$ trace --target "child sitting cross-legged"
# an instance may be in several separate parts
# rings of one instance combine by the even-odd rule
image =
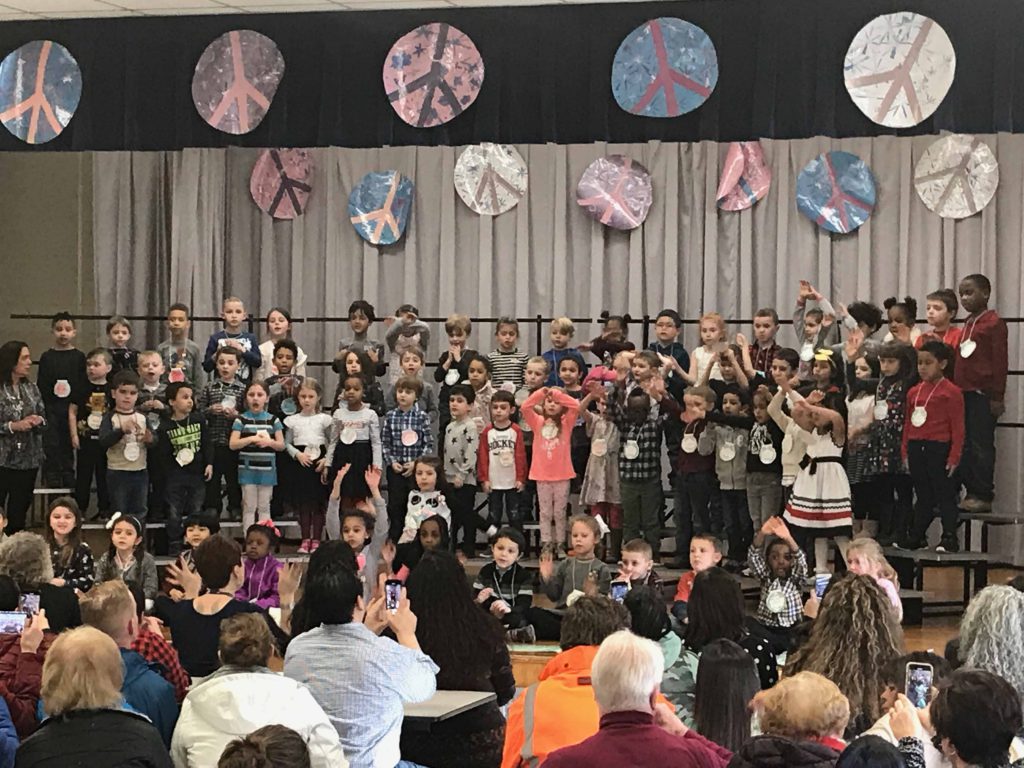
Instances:
[[[796,543],[782,518],[774,517],[766,522],[755,536],[748,554],[748,563],[753,573],[761,582],[760,597],[756,616],[755,629],[772,644],[773,650],[777,654],[792,650],[792,629],[801,619],[803,608],[802,592],[808,575],[808,565],[804,553]],[[768,536],[773,536],[766,548],[762,553],[762,546]]]
[[[536,639],[534,628],[528,622],[526,614],[532,604],[534,574],[518,563],[527,546],[523,533],[511,527],[503,527],[491,540],[492,560],[481,568],[473,584],[476,602],[500,620],[507,630],[509,641],[532,643]]]
[[[694,535],[690,541],[689,557],[690,571],[682,574],[678,583],[671,612],[680,621],[685,621],[687,614],[687,606],[696,576],[701,572],[720,564],[723,557],[721,541],[712,534],[702,532]]]
[[[271,548],[280,538],[279,531],[270,520],[263,520],[249,526],[246,532],[244,571],[244,581],[235,594],[235,599],[254,604],[262,608],[280,607],[280,599],[278,588],[279,572],[284,565],[271,554]]]
[[[110,532],[111,542],[109,549],[99,559],[96,564],[96,583],[114,580],[139,583],[142,587],[146,609],[151,609],[159,590],[156,564],[153,556],[144,550],[143,527],[140,521],[133,516],[115,512],[106,526]]]
[[[619,569],[617,579],[628,581],[631,589],[642,586],[659,587],[659,579],[654,570],[653,551],[649,543],[641,538],[633,538],[622,546],[621,558],[618,565]]]

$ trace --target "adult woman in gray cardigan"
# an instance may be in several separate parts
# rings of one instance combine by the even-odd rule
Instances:
[[[7,533],[14,533],[24,528],[27,510],[31,504],[37,474],[44,458],[42,433],[46,425],[44,416],[45,408],[38,387],[27,379],[31,368],[31,355],[27,343],[20,341],[8,341],[0,347],[0,506],[7,510]]]

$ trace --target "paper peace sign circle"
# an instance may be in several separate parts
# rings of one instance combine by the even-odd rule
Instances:
[[[82,94],[82,75],[77,61],[64,46],[49,40],[37,40],[25,44],[8,54],[0,64],[0,121],[13,136],[29,144],[43,144],[59,136],[68,125],[76,112]]]
[[[999,183],[999,173],[998,162],[989,146],[973,135],[952,134],[939,139],[930,145],[916,165],[914,181],[918,195],[928,208],[942,217],[958,219],[970,216],[982,210],[993,198]]]
[[[704,30],[694,24],[677,18],[663,17],[649,21],[633,30],[621,43],[614,57],[612,72],[612,89],[615,100],[623,110],[637,115],[662,118],[676,117],[697,109],[709,98],[717,83],[718,63],[714,45]]]
[[[362,238],[375,245],[389,245],[398,241],[404,234],[412,208],[414,183],[396,170],[372,172],[365,175],[351,192],[348,207],[350,220],[357,232]]]
[[[255,31],[243,29],[231,31],[217,38],[205,49],[196,66],[192,84],[193,103],[204,121],[217,130],[234,135],[246,134],[258,127],[269,110],[285,70],[284,59],[273,40]]]
[[[621,155],[611,155],[596,160],[586,169],[577,186],[577,202],[590,216],[606,226],[622,230],[629,230],[639,227],[647,217],[653,198],[651,178],[646,168],[631,159]]]
[[[766,164],[760,142],[754,141],[730,142],[724,163],[720,183],[716,197],[719,209],[730,211],[741,211],[749,208],[768,193],[770,187],[772,174]]]
[[[304,212],[312,188],[313,162],[309,151],[304,149],[268,149],[262,151],[253,169],[250,182],[250,191],[254,201],[260,209],[277,219],[294,219]]]
[[[456,190],[466,205],[478,214],[497,215],[514,208],[526,193],[528,181],[528,171],[524,160],[514,147],[486,142],[481,144],[467,147],[460,156],[455,166],[454,177]]]
[[[948,92],[954,79],[956,58],[952,43],[943,28],[927,16],[910,12],[899,12],[876,17],[861,29],[854,38],[844,59],[844,73],[846,88],[857,107],[873,122],[890,127],[902,128],[917,125],[933,114]]]
[[[403,121],[415,127],[434,127],[448,122],[457,117],[474,102],[482,86],[484,75],[484,65],[482,57],[472,40],[462,31],[446,23],[429,23],[421,26],[401,37],[391,48],[383,65],[383,81],[386,94],[394,110]]]
[[[865,223],[873,210],[876,200],[876,192],[874,178],[868,166],[854,154],[842,151],[833,151],[822,154],[807,164],[798,176],[796,194],[798,209],[809,219],[828,231],[843,234],[853,231]]]

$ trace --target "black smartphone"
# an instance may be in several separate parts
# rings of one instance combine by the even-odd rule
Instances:
[[[401,592],[403,585],[402,580],[388,579],[385,583],[385,603],[386,609],[394,613],[398,610],[401,598]]]
[[[630,589],[629,582],[622,580],[616,580],[611,582],[609,592],[611,599],[617,602],[623,602]]]
[[[24,628],[28,616],[23,611],[4,611],[0,613],[0,633],[5,634],[21,634]]]
[[[35,593],[26,593],[21,596],[20,601],[20,607],[21,611],[28,615],[33,616],[38,613],[40,604],[40,595]]]
[[[913,706],[920,709],[924,708],[930,703],[933,684],[933,668],[931,664],[915,662],[911,662],[906,665],[906,673],[905,694]]]

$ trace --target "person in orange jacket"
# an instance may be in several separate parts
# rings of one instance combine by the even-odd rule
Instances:
[[[561,626],[560,653],[550,660],[541,673],[538,681],[512,702],[508,716],[501,768],[534,768],[543,764],[549,753],[559,748],[577,743],[596,733],[599,727],[599,715],[591,684],[591,665],[601,642],[616,631],[629,628],[630,615],[622,605],[603,596],[589,597],[584,596],[575,601],[566,613]]]

